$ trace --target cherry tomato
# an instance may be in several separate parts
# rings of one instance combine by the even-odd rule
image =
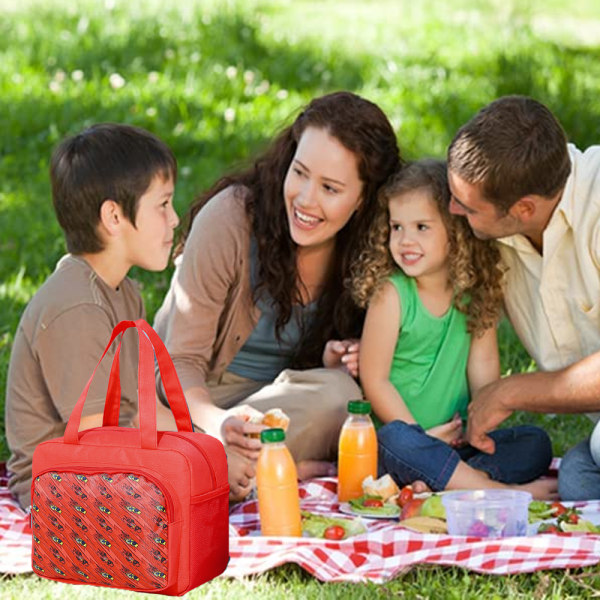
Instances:
[[[574,512],[570,513],[569,513],[567,517],[567,522],[571,524],[577,524],[579,520],[579,515]]]
[[[558,502],[552,502],[551,507],[550,505],[551,511],[551,513],[553,517],[557,517],[567,512],[567,509],[562,503]]]
[[[330,540],[340,540],[344,538],[346,534],[345,530],[342,526],[338,525],[333,525],[324,530],[324,538]]]
[[[565,522],[571,524],[577,524],[580,518],[578,512],[575,508],[569,508],[562,514],[558,518],[558,522]]]
[[[541,524],[538,530],[538,533],[558,533],[561,531],[560,530],[557,526],[553,524],[544,523],[542,524]]]
[[[368,498],[364,500],[363,505],[364,507],[368,507],[377,508],[383,507],[383,501],[378,499],[372,498]]]
[[[397,502],[400,507],[404,507],[407,503],[413,500],[413,490],[411,485],[407,485],[402,488],[399,495]]]

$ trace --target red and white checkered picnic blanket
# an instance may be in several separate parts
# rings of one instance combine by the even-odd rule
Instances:
[[[580,534],[548,534],[525,537],[488,540],[444,535],[415,533],[399,527],[397,521],[365,519],[367,533],[337,542],[308,538],[277,538],[257,536],[259,522],[256,501],[248,501],[235,507],[230,513],[230,562],[224,576],[238,577],[258,573],[289,562],[296,563],[322,581],[384,582],[420,563],[430,563],[459,566],[479,572],[494,574],[522,573],[543,569],[587,566],[600,563],[600,535]],[[31,571],[31,535],[28,516],[18,507],[6,488],[6,481],[0,473],[0,573],[23,573]],[[332,477],[301,483],[302,508],[315,513],[340,516],[336,493],[336,480]],[[600,501],[576,503],[585,514],[600,514]]]
[[[4,464],[0,463],[0,573],[23,573],[31,571],[31,546],[32,540],[28,514],[21,509],[7,488],[7,476]]]
[[[367,529],[366,533],[338,542],[309,538],[277,538],[256,536],[259,526],[256,501],[249,501],[237,506],[230,514],[230,562],[225,575],[236,577],[259,573],[288,562],[296,563],[322,581],[373,582],[382,583],[420,563],[460,566],[477,572],[493,574],[525,573],[543,569],[577,567],[600,563],[600,535],[580,534],[542,534],[533,536],[496,539],[487,539],[416,533],[400,527],[395,520],[364,519]],[[337,484],[335,478],[323,478],[301,484],[301,509],[332,516],[344,516],[339,510],[336,492]],[[574,503],[583,513],[583,517],[600,512],[600,501]]]

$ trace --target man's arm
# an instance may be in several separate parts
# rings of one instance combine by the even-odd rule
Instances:
[[[485,452],[491,453],[495,450],[493,441],[487,436],[487,432],[492,431],[515,410],[522,410],[544,413],[580,413],[600,410],[600,352],[597,352],[561,370],[549,372],[540,372],[513,375],[487,385],[477,392],[469,406],[469,417],[467,435],[470,444]]]

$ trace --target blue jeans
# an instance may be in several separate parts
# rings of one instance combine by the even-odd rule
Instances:
[[[600,499],[600,422],[593,430],[591,437],[581,442],[566,453],[560,464],[558,481],[559,493],[562,500],[583,500]]]
[[[384,425],[378,432],[378,463],[379,474],[389,473],[400,487],[417,480],[422,480],[434,491],[440,491],[445,489],[458,464],[461,459],[473,468],[487,473],[491,479],[508,484],[517,484],[529,482],[546,473],[552,458],[551,442],[545,431],[537,427],[524,425],[495,431],[489,434],[496,443],[496,451],[492,455],[484,453],[471,446],[455,449],[438,439],[428,435],[420,426],[414,424],[410,425],[398,420]]]

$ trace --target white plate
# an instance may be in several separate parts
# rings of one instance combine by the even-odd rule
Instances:
[[[363,510],[359,512],[354,510],[348,502],[343,502],[345,503],[341,503],[339,509],[342,513],[354,516],[376,519],[387,519],[389,520],[398,519],[400,514],[400,509],[396,515],[382,514],[375,509],[374,511]]]

